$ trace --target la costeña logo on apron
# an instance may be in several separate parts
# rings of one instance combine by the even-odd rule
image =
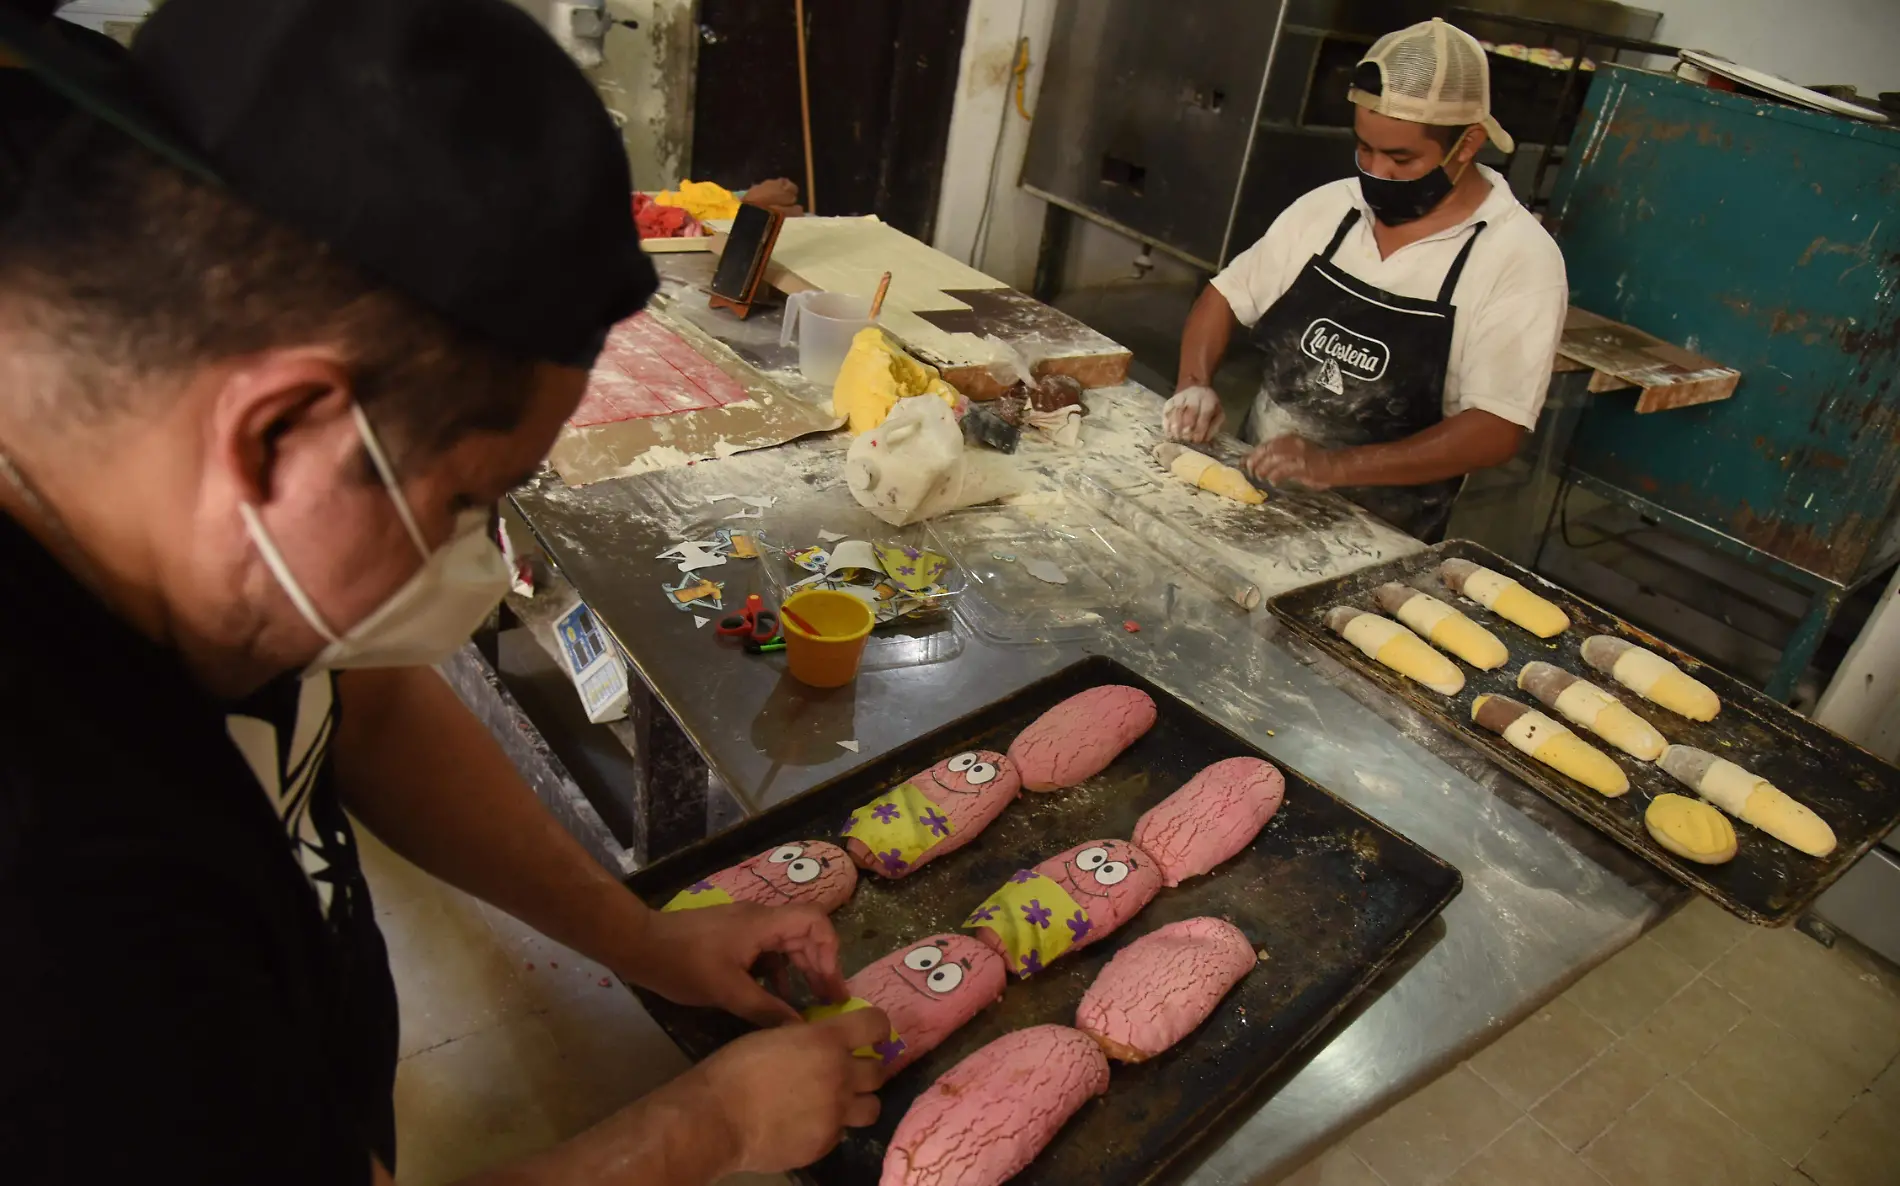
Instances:
[[[1328,318],[1321,317],[1311,322],[1301,336],[1302,352],[1321,364],[1313,378],[1318,385],[1336,394],[1344,394],[1344,375],[1364,381],[1376,381],[1384,375],[1390,360],[1390,349],[1385,343],[1347,328]]]

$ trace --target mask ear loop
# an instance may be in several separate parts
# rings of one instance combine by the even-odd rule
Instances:
[[[1458,174],[1449,178],[1454,186],[1459,182],[1475,161],[1475,154],[1470,158],[1466,159],[1460,166]],[[1474,125],[1468,125],[1453,144],[1450,151],[1455,152],[1460,147]]]
[[[352,402],[351,409],[365,447],[389,494],[401,521],[418,551],[426,562],[432,553],[412,514],[394,470],[360,403]]]
[[[290,599],[308,624],[329,644],[336,645],[341,641],[317,610],[295,577],[254,507],[246,501],[240,504],[239,511],[249,529],[254,544],[282,590]]]

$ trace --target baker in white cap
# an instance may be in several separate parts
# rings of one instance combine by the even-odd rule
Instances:
[[[1564,263],[1554,240],[1513,196],[1502,176],[1473,161],[1487,140],[1509,153],[1514,142],[1490,115],[1488,68],[1483,48],[1468,34],[1435,18],[1379,38],[1352,76],[1358,175],[1324,185],[1295,201],[1201,293],[1184,329],[1176,393],[1164,404],[1164,425],[1171,439],[1205,442],[1223,426],[1221,404],[1210,384],[1236,326],[1248,327],[1267,357],[1263,384],[1241,435],[1255,447],[1246,464],[1254,476],[1270,483],[1336,490],[1427,543],[1441,537],[1463,476],[1510,459],[1541,411],[1568,300]]]

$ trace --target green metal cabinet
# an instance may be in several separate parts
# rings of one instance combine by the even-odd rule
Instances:
[[[1552,227],[1566,258],[1573,302],[1736,367],[1744,377],[1731,400],[1638,417],[1631,395],[1597,396],[1577,426],[1570,460],[1573,479],[1808,588],[1814,607],[1790,643],[1769,692],[1786,697],[1843,594],[1900,552],[1900,130],[1722,92],[1664,76],[1614,66],[1598,71],[1552,202]]]

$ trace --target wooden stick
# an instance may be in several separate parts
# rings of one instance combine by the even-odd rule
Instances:
[[[799,75],[803,144],[806,174],[805,207],[809,214],[818,214],[815,192],[815,176],[808,71],[804,0],[794,0],[797,31],[797,59]]]
[[[882,276],[870,307],[868,316],[870,320],[875,320],[887,295],[892,278],[892,273],[887,271]]]

